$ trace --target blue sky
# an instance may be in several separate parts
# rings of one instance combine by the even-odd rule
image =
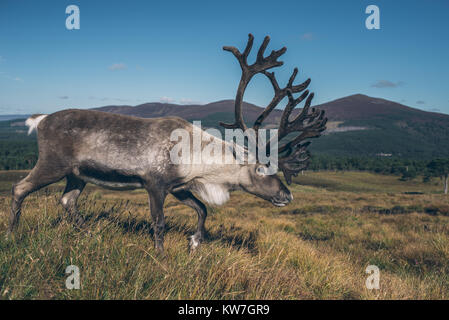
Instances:
[[[66,108],[83,108],[121,104],[135,105],[153,101],[168,101],[176,103],[206,103],[218,100],[234,98],[240,74],[239,66],[231,54],[222,50],[222,45],[234,45],[243,50],[249,32],[255,35],[255,50],[266,34],[273,38],[267,51],[287,46],[288,52],[281,58],[286,63],[276,71],[279,82],[285,83],[296,65],[300,70],[298,81],[311,77],[312,81],[310,88],[316,93],[315,104],[358,93],[388,99],[421,109],[449,113],[449,1],[438,1],[354,1],[264,1],[110,1],[41,1],[1,0],[0,5],[0,114],[51,112]],[[270,83],[261,75],[250,84],[244,100],[263,106],[272,98]],[[380,7],[380,30],[365,29],[366,8],[370,3]],[[80,30],[66,30],[66,7],[71,4],[78,5],[80,10]]]

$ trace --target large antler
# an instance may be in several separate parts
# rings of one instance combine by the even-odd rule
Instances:
[[[264,52],[268,45],[270,38],[266,36],[258,51],[256,61],[251,65],[248,64],[247,59],[252,47],[254,39],[253,35],[249,34],[248,42],[245,49],[242,54],[237,48],[227,46],[223,47],[224,50],[232,52],[239,62],[242,70],[242,74],[235,99],[235,122],[232,124],[220,123],[224,128],[233,129],[239,128],[244,131],[248,129],[243,118],[242,106],[244,93],[248,84],[254,75],[261,73],[265,75],[270,81],[273,87],[274,93],[274,97],[256,120],[253,126],[257,140],[258,135],[258,131],[264,121],[278,104],[288,95],[288,103],[285,108],[282,115],[279,127],[278,138],[280,140],[290,134],[299,133],[294,139],[286,143],[279,148],[279,154],[284,153],[283,157],[279,159],[278,166],[282,171],[288,184],[291,184],[291,177],[296,175],[306,167],[310,156],[306,149],[310,142],[307,142],[301,145],[301,141],[305,139],[317,137],[324,131],[327,118],[324,118],[324,111],[313,108],[309,114],[310,105],[313,97],[313,93],[309,94],[308,89],[296,100],[292,94],[301,92],[307,88],[311,80],[309,79],[298,85],[292,85],[299,71],[296,67],[287,84],[284,88],[280,88],[273,72],[269,72],[266,70],[283,65],[283,61],[276,61],[280,56],[286,52],[286,47],[276,51],[272,51],[269,56],[264,57]],[[296,106],[305,99],[307,98],[305,105],[301,113],[289,122],[289,117]],[[269,146],[270,142],[265,145],[265,149]]]

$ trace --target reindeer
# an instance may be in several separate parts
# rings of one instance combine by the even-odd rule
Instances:
[[[177,199],[197,212],[198,222],[196,231],[190,238],[190,249],[196,249],[205,236],[206,206],[196,196],[211,204],[218,205],[225,203],[229,198],[229,192],[239,189],[271,202],[274,206],[283,206],[291,202],[293,196],[277,175],[267,174],[267,164],[256,163],[218,164],[176,164],[170,161],[170,151],[176,143],[169,138],[174,130],[181,128],[192,134],[194,129],[191,123],[180,118],[172,117],[146,119],[97,111],[70,109],[47,115],[32,115],[26,122],[30,132],[37,130],[39,153],[37,164],[25,178],[13,186],[9,233],[17,228],[21,212],[21,205],[28,194],[65,178],[67,183],[60,201],[70,219],[75,225],[83,226],[84,220],[77,210],[76,201],[88,182],[107,188],[122,190],[144,188],[148,193],[155,247],[162,252],[165,226],[163,207],[167,195],[171,194]],[[235,100],[235,120],[233,124],[219,123],[223,128],[247,130],[242,111],[243,96],[247,85],[255,75],[261,73],[268,78],[274,88],[274,97],[255,122],[252,129],[257,133],[270,112],[287,96],[288,102],[281,116],[277,139],[286,141],[279,147],[278,167],[282,172],[289,186],[293,177],[308,166],[310,155],[306,148],[310,142],[301,143],[306,139],[319,137],[327,122],[323,111],[310,107],[313,96],[307,89],[310,79],[298,85],[293,84],[298,71],[296,67],[286,86],[280,87],[273,72],[266,71],[284,64],[277,59],[287,51],[285,47],[263,57],[270,38],[266,36],[258,51],[256,61],[248,65],[247,58],[252,48],[254,37],[250,34],[245,50],[241,53],[237,48],[225,46],[224,50],[231,52],[239,62],[242,72]],[[293,109],[306,98],[305,105],[295,118],[290,119]],[[215,143],[228,144],[219,138],[211,138]],[[303,92],[297,99],[293,94]],[[268,141],[265,148],[273,141]]]

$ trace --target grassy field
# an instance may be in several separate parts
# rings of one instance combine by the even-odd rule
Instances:
[[[166,256],[159,256],[153,248],[146,193],[142,191],[112,192],[89,185],[79,200],[80,210],[88,221],[86,230],[78,230],[65,221],[62,207],[57,204],[63,187],[62,182],[29,196],[24,204],[21,225],[14,239],[5,239],[10,202],[9,196],[12,181],[16,181],[27,172],[11,171],[0,173],[0,299],[245,299],[449,299],[449,197],[442,194],[438,180],[425,184],[419,180],[404,182],[395,177],[356,172],[335,173],[329,172],[311,173],[298,177],[293,187],[294,201],[287,207],[277,208],[264,201],[243,193],[234,193],[226,206],[209,209],[207,241],[193,254],[188,253],[187,236],[193,233],[196,225],[196,215],[193,210],[181,204],[171,197],[166,201],[167,230],[165,243]],[[74,264],[81,269],[81,290],[65,289],[65,267]],[[368,290],[365,286],[367,265],[377,265],[380,270],[380,289]]]

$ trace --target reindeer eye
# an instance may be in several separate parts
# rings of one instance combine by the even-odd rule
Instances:
[[[266,174],[266,168],[263,166],[258,166],[256,169],[256,173],[261,176],[265,176]]]

